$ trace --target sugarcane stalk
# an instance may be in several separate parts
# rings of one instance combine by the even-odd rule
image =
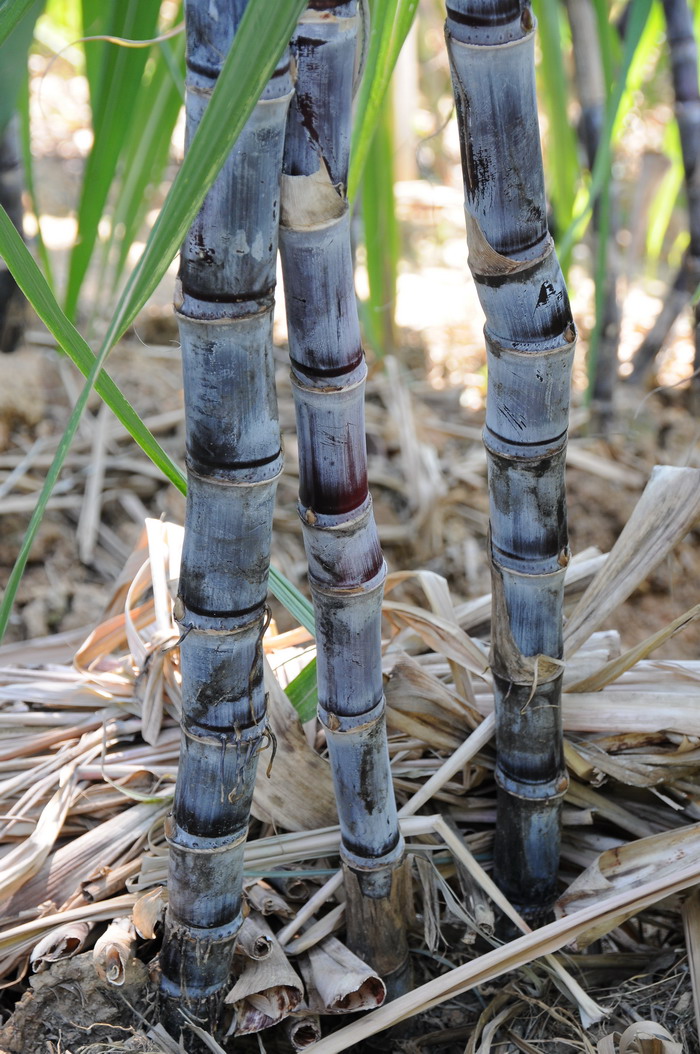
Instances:
[[[358,21],[358,1],[311,0],[291,43],[296,65],[296,93],[289,112],[285,149],[280,236],[300,461],[299,511],[303,528],[317,628],[319,716],[326,733],[340,821],[347,899],[349,945],[363,954],[395,993],[405,984],[408,955],[405,931],[407,871],[393,792],[386,737],[381,660],[381,609],[385,569],[368,490],[364,422],[364,389],[367,370],[361,342],[353,278],[347,186],[352,93]]]
[[[561,803],[567,784],[562,745],[561,718],[562,593],[568,554],[564,467],[575,334],[566,288],[548,230],[534,78],[534,22],[529,3],[518,0],[448,0],[446,32],[459,126],[464,180],[469,263],[486,318],[485,334],[489,377],[484,439],[489,464],[490,542],[493,602],[492,664],[496,709],[498,808],[494,868],[498,884],[520,913],[536,923],[545,917],[556,894]]]
[[[673,324],[700,284],[700,93],[698,79],[698,50],[694,32],[693,17],[687,0],[662,0],[667,29],[667,38],[670,52],[675,103],[675,116],[679,128],[687,198],[688,214],[689,245],[654,325],[632,358],[633,368],[628,380],[640,383],[649,371]],[[695,355],[694,370],[700,370],[700,304],[694,304]]]
[[[614,243],[617,230],[617,197],[612,174],[600,198],[594,204],[592,219],[597,242],[596,256],[604,265],[596,268],[596,282],[602,282],[602,288],[596,288],[596,324],[590,338],[589,351],[589,372],[591,388],[591,412],[595,428],[608,432],[613,421],[615,390],[617,381],[620,314],[617,299],[617,263]],[[581,106],[579,136],[585,152],[587,168],[592,173],[605,122],[606,92],[602,59],[598,38],[595,12],[591,0],[565,0],[572,38],[576,92]]]
[[[262,640],[268,617],[266,603],[274,495],[282,464],[272,356],[272,330],[281,167],[285,124],[292,86],[288,54],[281,61],[190,230],[182,250],[176,304],[182,349],[185,400],[188,490],[180,583],[175,615],[181,628],[182,730],[180,769],[167,835],[170,846],[169,899],[161,961],[161,1015],[176,1037],[184,1026],[180,1006],[207,1029],[214,1030],[229,974],[236,936],[241,925],[243,856],[258,756],[267,739]],[[244,11],[247,0],[188,0],[186,7],[187,57],[187,143],[194,134]]]

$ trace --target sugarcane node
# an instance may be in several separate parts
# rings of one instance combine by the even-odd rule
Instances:
[[[173,603],[173,617],[176,622],[181,622],[184,620],[186,611],[183,599],[178,594]]]
[[[311,526],[316,525],[318,517],[312,508],[307,508],[304,513],[304,521]]]

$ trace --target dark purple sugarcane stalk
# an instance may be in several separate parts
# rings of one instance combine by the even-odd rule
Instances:
[[[404,847],[397,818],[386,737],[381,659],[381,608],[385,570],[368,491],[364,415],[365,360],[360,335],[353,276],[347,182],[358,15],[358,1],[312,0],[291,43],[296,65],[296,93],[289,112],[285,150],[280,236],[299,447],[300,477],[299,503],[316,619],[319,714],[326,733],[339,813],[347,893],[348,943],[387,979],[390,992],[398,992],[407,967]]]
[[[494,865],[496,881],[519,910],[536,923],[547,914],[556,895],[561,802],[567,787],[561,724],[562,599],[565,568],[569,560],[564,476],[570,390],[575,335],[566,288],[548,229],[534,77],[534,22],[529,2],[517,0],[448,0],[446,32],[460,132],[470,267],[486,317],[485,335],[488,359],[488,393],[484,440],[488,457],[493,614],[492,665],[496,706],[498,807]]]
[[[229,976],[234,945],[241,922],[243,855],[259,753],[266,743],[266,705],[263,677],[262,637],[268,620],[266,603],[274,495],[282,464],[272,353],[272,332],[281,168],[286,117],[292,90],[288,53],[281,61],[208,196],[183,245],[176,302],[183,357],[188,483],[184,544],[176,616],[181,628],[182,748],[173,811],[166,830],[170,847],[169,900],[161,962],[160,994],[163,1020],[176,1037],[184,1026],[180,1007],[213,1031]],[[188,0],[186,7],[187,51],[187,144],[191,141],[245,9],[246,0]],[[185,1043],[195,1044],[185,1028]]]

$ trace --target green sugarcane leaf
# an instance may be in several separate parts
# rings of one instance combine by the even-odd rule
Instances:
[[[17,231],[4,210],[0,210],[0,254],[7,264],[19,286],[59,345],[86,377],[91,376],[96,360],[94,353],[62,311],[51,290]],[[145,454],[182,493],[186,493],[186,479],[182,472],[160,445],[114,382],[102,369],[97,375],[95,389]],[[278,570],[270,568],[270,590],[299,622],[313,634],[315,630],[312,605]],[[10,579],[0,610],[0,639],[4,633],[12,604],[26,561],[25,557],[17,576]],[[10,605],[5,615],[5,604]]]
[[[250,1],[207,108],[143,253],[120,299],[99,352],[94,361],[48,472],[0,607],[0,637],[4,633],[20,580],[43,515],[90,394],[111,349],[151,294],[164,274],[280,57],[306,0],[279,0],[273,12],[265,0]],[[0,235],[3,241],[11,240],[11,222],[4,211],[0,216]],[[283,586],[292,598],[296,592],[288,582]],[[281,576],[276,572],[272,577],[279,589]],[[42,277],[36,267],[35,276]]]
[[[144,78],[140,100],[140,109],[145,115],[145,120],[133,122],[123,153],[121,177],[117,181],[117,190],[113,210],[110,236],[104,247],[103,260],[103,274],[111,263],[113,268],[108,280],[98,284],[98,288],[113,289],[119,287],[128,259],[128,254],[138,234],[167,166],[173,130],[182,106],[184,94],[184,35],[172,41],[164,39],[154,51],[149,78]]]
[[[0,214],[0,255],[5,260],[17,283],[61,348],[87,378],[97,360],[94,353],[60,308],[51,289],[16,229],[3,210]],[[95,389],[146,455],[182,493],[186,490],[185,476],[160,445],[114,382],[103,370],[98,376]]]
[[[298,715],[299,720],[303,723],[315,717],[317,712],[318,702],[316,660],[314,657],[289,684],[285,690],[286,694]]]
[[[560,242],[559,253],[564,254],[570,253],[576,240],[581,237],[590,218],[593,207],[601,192],[606,181],[609,182],[612,154],[613,132],[617,124],[630,70],[638,46],[648,21],[653,0],[634,0],[627,26],[621,67],[608,101],[605,125],[591,175],[585,203],[573,220]]]
[[[40,210],[34,176],[34,160],[31,145],[31,135],[29,101],[29,85],[27,80],[24,90],[20,94],[18,105],[20,136],[25,189],[29,199],[30,205],[36,219],[37,229],[35,242],[40,262],[47,280],[51,288],[55,288],[55,284],[50,256],[42,234]]]
[[[380,114],[380,109],[388,88],[393,70],[418,8],[418,0],[374,0],[370,5],[371,17],[370,34],[365,73],[358,95],[351,147],[351,155],[348,182],[348,199],[353,202],[358,190]]]
[[[37,6],[37,0],[0,0],[0,45],[4,43],[16,27],[18,27],[22,20],[30,17],[30,9]]]
[[[313,607],[310,601],[306,598],[275,568],[270,567],[269,589],[279,602],[290,612],[300,625],[304,626],[311,634],[315,634],[315,623]]]
[[[364,304],[363,317],[370,343],[378,357],[392,353],[396,346],[394,318],[400,248],[399,230],[395,206],[394,189],[393,109],[390,98],[384,97],[362,180],[362,216],[369,288],[368,301]]]
[[[266,0],[249,0],[230,52],[221,70],[217,84],[141,256],[120,298],[104,341],[112,346],[134,319],[160,281],[179,248],[205,197],[273,71],[305,6],[305,0],[278,0],[273,6]]]
[[[136,116],[136,107],[149,49],[128,47],[106,42],[85,41],[86,65],[91,95],[94,140],[86,162],[77,217],[78,231],[76,241],[71,252],[65,299],[65,311],[69,318],[74,318],[80,292],[94,249],[107,197]],[[160,0],[123,0],[108,7],[106,18],[104,0],[83,0],[84,30],[86,36],[105,35],[136,40],[150,40],[156,35]],[[97,56],[91,53],[98,48]]]
[[[30,0],[29,4],[19,3],[5,5],[0,10],[0,134],[3,130],[16,110],[23,83],[27,80],[28,60],[28,51],[33,35],[34,25],[44,6],[44,0]]]
[[[541,45],[540,84],[549,121],[550,131],[547,143],[548,168],[551,175],[549,183],[558,230],[567,230],[573,217],[576,192],[581,180],[581,174],[576,137],[568,115],[569,89],[564,63],[561,28],[562,6],[559,0],[537,0],[533,5],[536,14]],[[570,260],[559,253],[560,262],[565,277]]]

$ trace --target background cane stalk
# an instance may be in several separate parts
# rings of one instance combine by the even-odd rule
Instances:
[[[364,417],[364,384],[367,371],[362,348],[354,287],[347,188],[353,79],[359,14],[356,0],[342,4],[312,0],[291,42],[297,70],[296,94],[290,108],[285,149],[280,240],[284,273],[293,385],[299,440],[300,482],[299,504],[316,618],[319,715],[326,732],[340,820],[348,902],[348,942],[398,989],[405,981],[408,957],[405,928],[407,870],[395,806],[386,737],[381,659],[381,606],[386,572],[368,493]]]
[[[459,124],[465,191],[469,263],[485,314],[489,380],[484,438],[489,464],[491,570],[494,602],[492,652],[497,731],[499,806],[494,865],[498,883],[521,913],[535,919],[546,913],[555,897],[558,866],[560,807],[568,783],[563,760],[560,703],[562,667],[562,600],[565,569],[568,561],[564,475],[570,380],[575,338],[566,289],[548,229],[534,82],[534,22],[529,3],[506,0],[485,5],[465,0],[451,0],[446,31]]]

